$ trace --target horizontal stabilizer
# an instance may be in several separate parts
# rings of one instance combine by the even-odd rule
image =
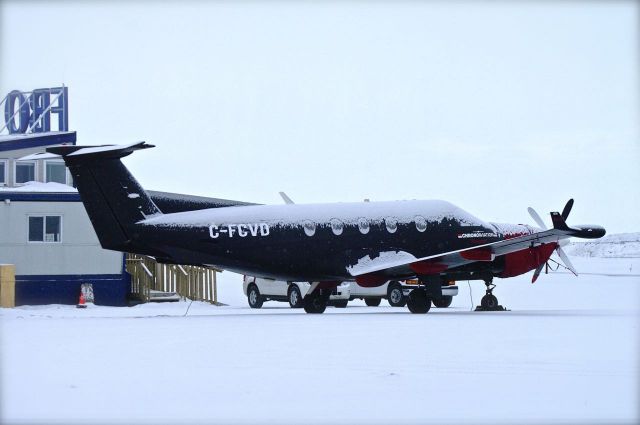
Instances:
[[[87,146],[59,146],[47,148],[47,152],[59,155],[69,161],[74,162],[76,158],[79,160],[96,159],[121,158],[130,154],[137,150],[155,147],[143,141],[127,145],[109,145]]]

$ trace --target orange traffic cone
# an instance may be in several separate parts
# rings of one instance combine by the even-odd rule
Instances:
[[[85,299],[84,295],[81,290],[79,298],[79,301],[76,307],[79,308],[86,308],[87,306],[85,303]]]

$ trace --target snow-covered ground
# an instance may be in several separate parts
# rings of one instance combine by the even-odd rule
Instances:
[[[572,255],[586,257],[623,258],[635,258],[640,257],[640,233],[628,233],[607,235],[601,239],[590,241],[579,241],[573,242],[567,247],[567,252]]]
[[[225,271],[219,281],[220,300],[231,305],[223,308],[194,302],[185,317],[189,303],[148,304],[129,308],[93,307],[83,310],[61,305],[0,309],[1,343],[1,369],[0,422],[114,423],[118,422],[297,423],[509,423],[614,422],[639,423],[640,286],[640,258],[623,259],[571,257],[581,276],[562,273],[544,275],[532,286],[529,275],[497,282],[496,296],[512,311],[497,313],[470,312],[485,291],[482,282],[463,283],[451,309],[432,309],[427,315],[413,315],[403,308],[369,307],[355,301],[346,309],[328,308],[324,315],[308,315],[283,303],[267,302],[262,310],[249,310],[241,288],[241,277]]]

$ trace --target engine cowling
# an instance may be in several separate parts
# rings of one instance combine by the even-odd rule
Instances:
[[[528,272],[547,262],[554,251],[557,247],[557,243],[550,243],[548,244],[543,244],[539,246],[511,253],[505,255],[503,259],[504,263],[502,271],[498,276],[502,278],[506,278],[520,275]]]

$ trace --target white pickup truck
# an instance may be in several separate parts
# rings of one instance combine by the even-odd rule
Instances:
[[[350,300],[357,299],[364,299],[367,306],[379,306],[383,298],[387,299],[390,305],[394,307],[402,307],[406,305],[406,298],[409,294],[418,284],[418,280],[412,279],[402,281],[390,281],[381,286],[368,288],[359,286],[356,282],[350,284]],[[444,308],[451,306],[452,298],[458,294],[458,288],[453,281],[451,281],[442,286],[442,298],[433,300],[432,303],[435,307]]]
[[[290,282],[279,280],[266,279],[249,276],[244,276],[243,281],[243,290],[248,300],[250,308],[261,308],[265,301],[277,301],[288,302],[292,308],[303,308],[303,298],[309,290],[311,285],[307,282]],[[340,308],[346,307],[350,297],[350,285],[347,283],[342,283],[333,290],[329,300],[329,305]]]
[[[402,307],[406,305],[406,299],[411,291],[419,284],[416,279],[401,281],[390,281],[382,286],[370,288],[361,287],[355,282],[350,283],[342,282],[332,293],[329,300],[329,305],[341,308],[345,308],[350,300],[363,299],[368,306],[379,306],[383,298],[387,299],[390,305],[396,307]],[[310,289],[310,284],[306,282],[290,282],[244,276],[243,283],[243,289],[251,308],[260,308],[265,301],[277,301],[288,302],[292,308],[301,308],[303,298]],[[458,295],[458,288],[453,281],[442,286],[442,298],[432,301],[434,306],[440,308],[450,307],[453,296]]]

